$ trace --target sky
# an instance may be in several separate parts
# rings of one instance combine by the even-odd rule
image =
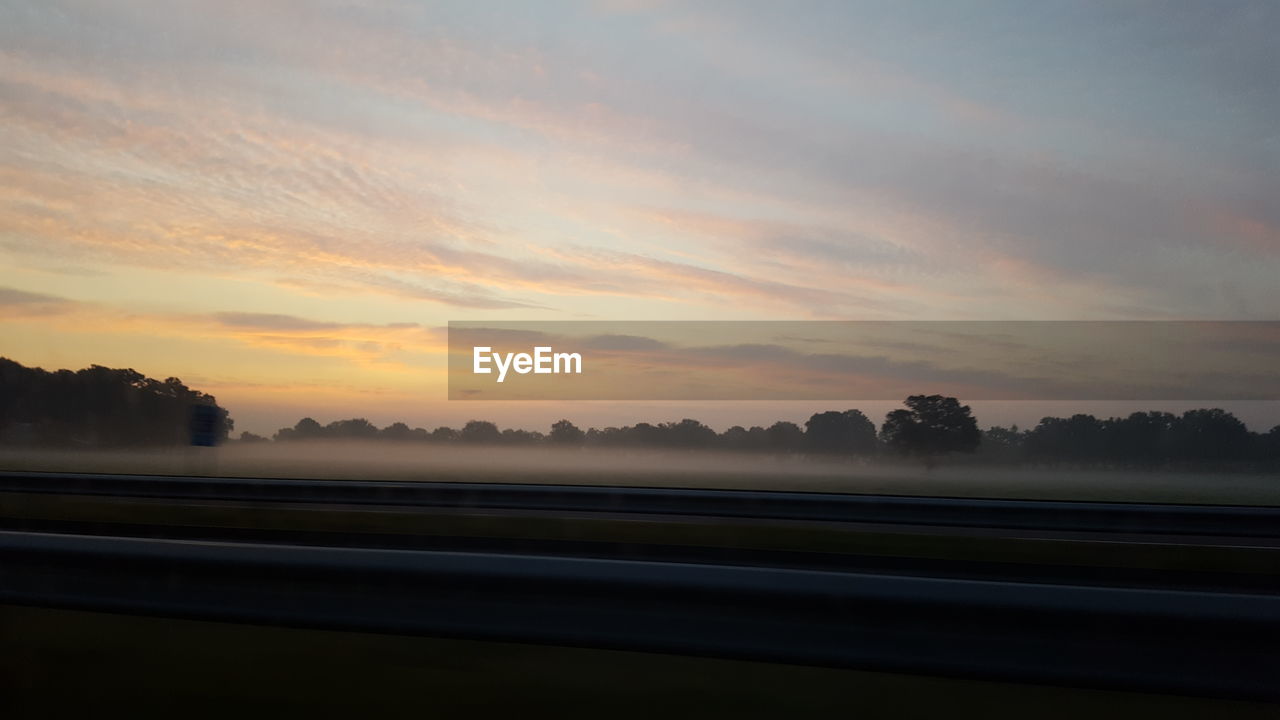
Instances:
[[[810,405],[454,403],[446,401],[446,326],[449,321],[584,320],[1274,320],[1280,300],[1280,4],[1272,2],[613,2],[458,3],[198,0],[0,2],[0,355],[49,369],[103,364],[182,380],[217,396],[243,429],[266,433],[308,414],[323,421],[352,416],[430,427],[484,417],[536,428],[566,414],[592,425],[664,420],[691,413],[717,427],[808,413]],[[1250,424],[1280,422],[1271,403],[1248,410]],[[994,420],[1035,415],[1027,408],[991,413]]]

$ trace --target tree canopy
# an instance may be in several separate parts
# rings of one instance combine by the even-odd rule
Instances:
[[[981,434],[968,406],[960,404],[956,398],[937,395],[914,395],[903,401],[907,408],[892,411],[887,416],[881,430],[881,439],[891,449],[903,454],[919,456],[929,459],[951,452],[973,453],[981,443]]]
[[[38,368],[29,368],[6,358],[0,358],[0,437],[4,442],[37,445],[72,445],[98,447],[164,445],[182,445],[192,442],[193,422],[197,407],[214,408],[201,416],[211,418],[209,430],[214,442],[224,441],[234,426],[226,410],[218,406],[213,396],[190,388],[174,376],[161,381],[148,377],[132,369],[114,369],[96,365],[78,371],[62,370],[51,372]]]
[[[805,424],[805,433],[808,449],[817,453],[868,455],[876,451],[877,442],[875,424],[864,414],[855,408],[843,412],[831,411],[814,414]]]

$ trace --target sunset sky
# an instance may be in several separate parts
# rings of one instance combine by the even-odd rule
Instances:
[[[430,427],[481,417],[537,428],[565,414],[590,425],[676,419],[690,413],[719,427],[800,415],[816,405],[482,405],[446,401],[445,325],[450,320],[1177,319],[1280,319],[1280,2],[527,2],[0,1],[0,355],[50,369],[101,364],[181,379],[218,397],[243,429],[267,433],[306,414],[324,421],[357,415]],[[1251,425],[1280,422],[1272,403],[1243,413]]]

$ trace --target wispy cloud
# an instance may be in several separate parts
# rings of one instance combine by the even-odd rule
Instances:
[[[38,318],[72,312],[77,304],[67,299],[51,295],[23,291],[10,288],[0,287],[0,318],[10,319],[25,318]]]

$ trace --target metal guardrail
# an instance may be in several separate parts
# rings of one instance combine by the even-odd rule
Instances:
[[[1280,596],[1031,584],[769,568],[510,555],[316,547],[0,532],[0,602],[241,622],[621,649],[1191,695],[1280,700]]]

